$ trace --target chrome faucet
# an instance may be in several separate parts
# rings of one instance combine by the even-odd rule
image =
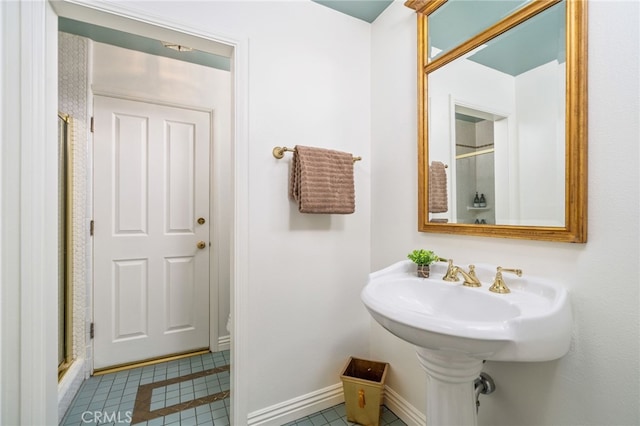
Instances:
[[[443,278],[444,281],[454,282],[459,281],[458,272],[464,279],[463,285],[470,287],[480,287],[481,283],[477,277],[475,271],[475,265],[469,265],[469,271],[468,273],[458,266],[453,265],[453,262],[450,258],[448,261],[448,268]]]

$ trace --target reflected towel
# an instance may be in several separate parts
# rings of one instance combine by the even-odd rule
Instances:
[[[343,152],[319,148],[302,146],[296,146],[293,156],[290,178],[289,191],[289,197],[298,202],[298,208],[301,213],[352,214],[355,210],[355,196],[353,158],[352,154]]]
[[[429,213],[441,213],[449,211],[448,210],[447,179],[445,165],[441,162],[433,161],[429,169]]]

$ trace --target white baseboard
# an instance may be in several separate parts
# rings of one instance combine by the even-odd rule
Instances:
[[[80,358],[75,360],[68,369],[61,380],[58,384],[58,421],[62,420],[63,417],[70,406],[75,396],[79,390],[85,378],[85,359]]]
[[[344,399],[342,383],[336,384],[302,396],[248,414],[248,426],[279,426],[288,422],[301,418],[342,403]]]
[[[218,338],[218,346],[217,350],[219,351],[230,350],[230,335],[225,335],[227,336],[222,336]]]
[[[248,426],[279,426],[286,423],[318,412],[344,402],[343,386],[341,382],[323,389],[253,412],[248,414]],[[425,426],[427,417],[392,389],[386,386],[384,396],[384,405],[409,426]]]
[[[385,394],[384,405],[395,414],[404,422],[409,426],[422,426],[426,425],[426,416],[392,389],[387,386],[385,388]]]

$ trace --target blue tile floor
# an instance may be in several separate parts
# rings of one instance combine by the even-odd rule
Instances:
[[[229,368],[229,350],[195,356],[108,374],[93,376],[84,382],[59,425],[65,426],[112,425],[136,425],[147,426],[176,425],[229,426],[229,389],[230,385]],[[355,425],[346,419],[345,404],[341,404],[286,424],[288,426]],[[380,426],[407,426],[396,415],[383,406]]]
[[[331,426],[335,426],[358,425],[347,420],[345,403],[321,411],[312,415],[287,423],[282,426],[322,426],[326,425]],[[387,408],[383,405],[380,419],[379,426],[406,426],[406,424]]]
[[[111,425],[196,425],[229,426],[229,389],[230,385],[229,368],[229,351],[215,352],[118,372],[90,377],[83,384],[60,424],[64,426]]]

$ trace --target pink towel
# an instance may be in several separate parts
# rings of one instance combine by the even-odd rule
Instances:
[[[292,163],[289,188],[289,197],[298,202],[298,208],[301,213],[352,214],[355,210],[355,194],[353,170],[353,158],[352,154],[338,151],[297,145],[295,150]]]

